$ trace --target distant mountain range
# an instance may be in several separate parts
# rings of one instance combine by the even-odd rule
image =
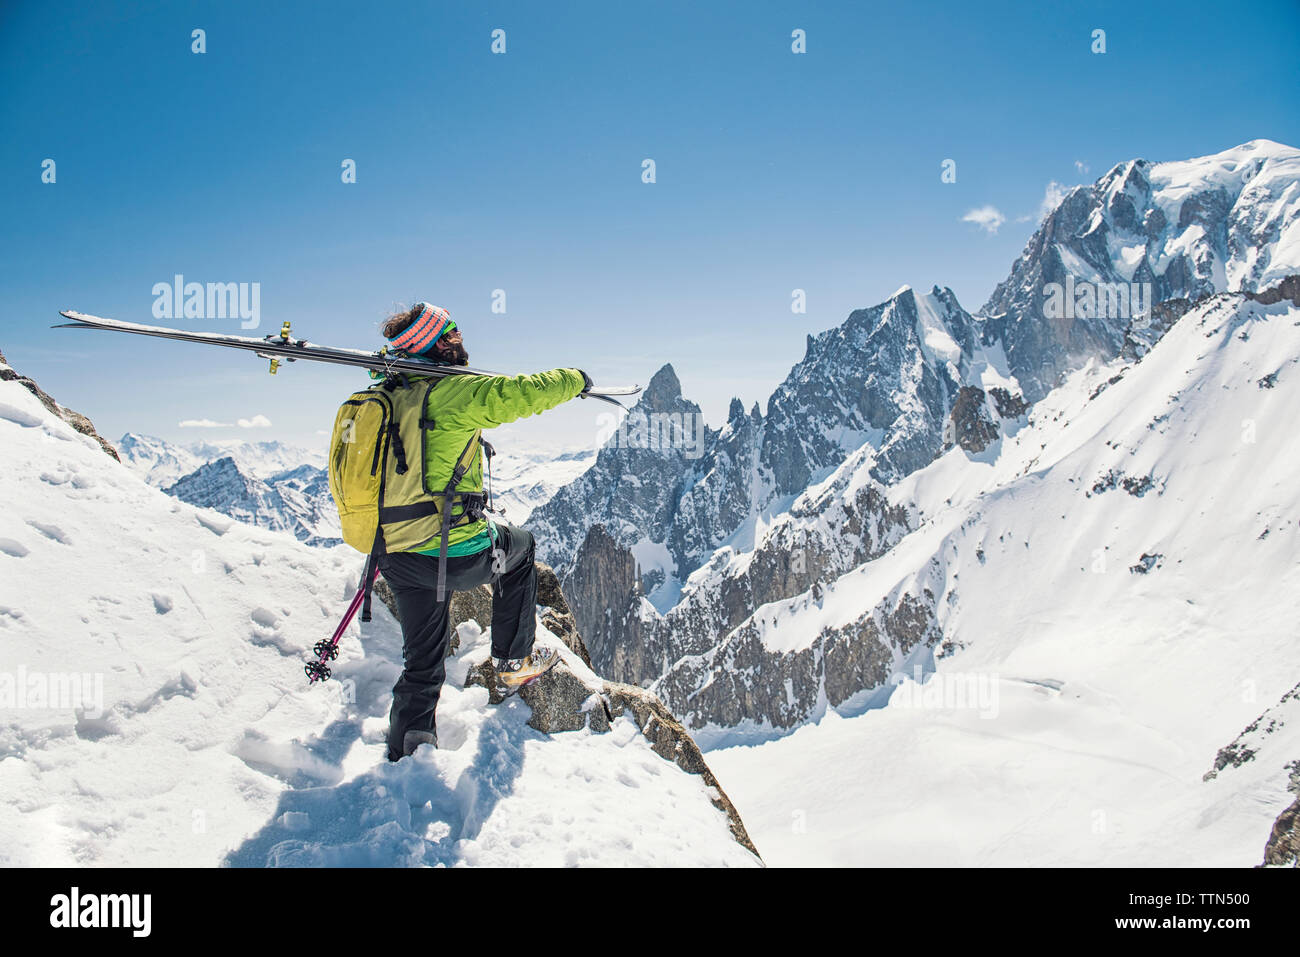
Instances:
[[[945,287],[922,293],[905,286],[883,303],[851,313],[842,325],[808,338],[805,354],[760,410],[733,402],[724,428],[706,430],[703,455],[612,441],[600,450],[594,466],[532,513],[541,556],[561,570],[595,661],[620,680],[653,685],[693,726],[791,728],[824,709],[882,688],[890,673],[917,645],[939,651],[952,584],[943,573],[945,554],[928,549],[896,573],[917,583],[885,598],[867,590],[850,631],[798,655],[773,650],[794,639],[770,640],[773,607],[819,605],[825,588],[886,560],[895,565],[934,517],[930,482],[953,482],[952,501],[969,499],[973,482],[996,498],[1003,482],[979,477],[1000,457],[1033,472],[1033,451],[1009,451],[1023,432],[1049,447],[1059,439],[1036,405],[1067,382],[1101,391],[1135,364],[1177,364],[1203,378],[1171,388],[1170,402],[1192,403],[1191,391],[1219,388],[1226,403],[1238,387],[1243,417],[1251,401],[1270,398],[1254,384],[1268,369],[1215,386],[1209,357],[1156,346],[1180,320],[1249,332],[1265,304],[1291,298],[1300,268],[1300,150],[1261,139],[1215,155],[1182,162],[1125,161],[1090,186],[1076,187],[1049,213],[980,313],[970,314]],[[698,415],[669,364],[655,375],[633,412],[647,418]],[[1122,480],[1132,472],[1106,443],[1133,424],[1114,409],[1112,425],[1094,434],[1065,433],[1079,449]],[[1162,438],[1174,450],[1195,444],[1195,422],[1182,435]],[[1100,368],[1110,370],[1100,384],[1077,375]],[[1279,345],[1279,368],[1298,355]],[[830,653],[848,656],[831,671]],[[1206,330],[1206,351],[1221,340]],[[986,465],[956,472],[959,461]],[[1141,314],[1130,308],[1135,283]],[[1070,309],[1054,309],[1069,290]],[[801,649],[822,625],[798,639]]]
[[[328,547],[342,542],[336,506],[329,491],[324,450],[307,449],[276,441],[254,442],[239,440],[207,441],[179,444],[139,433],[126,433],[116,444],[121,460],[148,483],[189,504],[213,509],[237,520],[263,528],[288,532],[306,544]],[[493,464],[494,501],[506,521],[522,525],[536,506],[545,502],[555,490],[579,476],[595,459],[595,450],[554,451],[531,449],[514,454],[504,442]]]

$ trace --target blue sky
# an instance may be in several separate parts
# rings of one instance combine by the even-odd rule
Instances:
[[[320,444],[341,396],[369,381],[345,370],[297,364],[270,378],[262,361],[239,353],[102,333],[50,331],[61,307],[150,323],[156,282],[260,282],[262,335],[290,318],[298,335],[334,345],[380,345],[376,327],[394,304],[424,298],[447,307],[463,329],[474,365],[512,372],[575,364],[603,382],[642,381],[668,361],[714,425],[733,394],[760,403],[803,355],[804,340],[904,285],[949,285],[970,311],[980,307],[1032,233],[1048,183],[1090,182],[1126,158],[1182,159],[1262,137],[1300,145],[1300,60],[1294,53],[1300,10],[1295,0],[1220,7],[1179,3],[644,3],[8,3],[0,8],[0,351],[113,439],[128,429],[180,440],[235,436]],[[577,403],[526,423],[529,439],[593,441],[598,409]],[[271,428],[185,429],[180,420],[236,421],[263,415]],[[962,219],[966,212],[991,204],[1006,217],[995,234]],[[237,320],[189,319],[168,324],[239,333]],[[790,312],[794,288],[807,290],[807,314]],[[206,30],[207,53],[191,53],[192,29]],[[791,53],[793,29],[806,30],[807,54]],[[507,313],[491,313],[492,290],[506,290]],[[506,30],[506,54],[491,53],[491,32]],[[956,160],[957,182],[941,183],[941,162]],[[340,182],[343,160],[356,161],[357,183]],[[57,182],[40,182],[44,159],[56,160]],[[657,183],[641,182],[643,159],[655,160]],[[1106,53],[1090,52],[1095,28],[1106,30]]]

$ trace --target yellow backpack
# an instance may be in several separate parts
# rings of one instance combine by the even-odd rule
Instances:
[[[460,455],[448,485],[438,494],[427,490],[423,462],[426,435],[436,424],[425,418],[428,394],[441,379],[404,376],[352,394],[338,409],[330,442],[328,468],[329,489],[338,509],[345,543],[370,556],[367,581],[379,554],[395,551],[411,551],[426,548],[441,538],[438,601],[444,598],[447,537],[450,530],[481,518],[486,502],[482,492],[460,492],[455,489],[475,460],[480,444],[491,455],[491,449],[476,429]],[[361,620],[369,621],[369,596],[367,592]],[[414,450],[414,462],[408,461],[408,450]]]

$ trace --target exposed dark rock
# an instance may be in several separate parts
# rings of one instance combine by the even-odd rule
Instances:
[[[1208,781],[1216,777],[1218,772],[1228,767],[1238,767],[1253,758],[1262,741],[1284,724],[1286,709],[1300,707],[1300,683],[1282,696],[1276,704],[1265,711],[1243,730],[1234,741],[1217,752],[1212,769],[1203,776],[1203,780]]]
[[[1300,306],[1300,275],[1293,274],[1286,277],[1267,289],[1257,293],[1247,292],[1248,297],[1262,304],[1268,305],[1275,304],[1284,300],[1289,301],[1295,305]]]
[[[547,608],[542,614],[542,623],[545,628],[557,637],[591,669],[592,663],[588,650],[578,628],[573,614],[568,612],[562,613],[556,611],[552,608]]]
[[[22,385],[38,398],[46,409],[66,422],[76,431],[95,440],[106,454],[119,461],[120,457],[116,449],[98,433],[90,419],[83,415],[61,405],[44,391],[30,378],[19,374],[11,368],[0,368],[0,381],[15,381]],[[0,365],[9,365],[0,351]]]
[[[1159,564],[1164,555],[1157,553],[1143,553],[1140,557],[1137,563],[1129,567],[1129,572],[1137,574],[1145,574],[1155,568],[1161,567]]]
[[[592,669],[615,680],[636,683],[659,674],[662,664],[639,613],[642,597],[635,559],[630,550],[621,545],[598,523],[588,533],[562,589],[573,598],[577,630],[583,636],[591,655]]]
[[[1264,853],[1264,865],[1300,867],[1300,759],[1292,762],[1286,767],[1290,771],[1288,789],[1299,796],[1288,808],[1284,809],[1274,823]]]
[[[1013,393],[1002,387],[994,386],[987,391],[992,398],[998,415],[1003,418],[1017,418],[1029,409],[1029,404],[1021,394]]]
[[[1135,497],[1141,498],[1156,485],[1154,479],[1151,475],[1127,476],[1120,471],[1111,469],[1096,480],[1087,495],[1100,494],[1120,487],[1129,494]]]
[[[1126,476],[1121,482],[1122,488],[1129,494],[1135,497],[1143,497],[1154,485],[1154,479],[1149,475],[1141,476]]]
[[[778,729],[790,729],[813,718],[823,687],[828,704],[836,707],[859,693],[886,685],[892,663],[920,644],[934,648],[942,638],[935,614],[933,597],[927,590],[921,597],[904,592],[896,599],[886,599],[848,625],[823,629],[807,647],[795,652],[771,652],[763,644],[763,622],[749,619],[708,652],[678,661],[654,687],[668,705],[694,726],[734,727],[747,720]]]
[[[1135,319],[1127,327],[1124,334],[1124,344],[1120,353],[1124,358],[1135,360],[1142,358],[1163,335],[1184,315],[1213,294],[1207,294],[1195,299],[1181,297],[1168,299],[1155,303],[1151,308],[1149,315]]]
[[[453,593],[449,613],[452,629],[456,628],[461,624],[468,621],[474,621],[483,631],[491,627],[493,601],[491,585],[484,584],[468,591]]]
[[[1281,813],[1274,823],[1264,850],[1264,864],[1270,866],[1281,866],[1300,867],[1300,796],[1292,804]]]
[[[969,453],[980,453],[999,437],[999,429],[990,414],[986,404],[986,393],[982,389],[972,386],[963,386],[959,391],[950,411],[950,430],[945,433],[945,447],[951,447],[954,443]]]
[[[535,566],[537,578],[537,605],[554,608],[558,612],[562,614],[571,612],[557,575],[552,567],[542,562],[535,562]]]

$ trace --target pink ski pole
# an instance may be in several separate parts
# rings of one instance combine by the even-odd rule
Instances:
[[[318,660],[305,663],[304,670],[311,683],[328,680],[332,672],[326,662],[336,659],[338,654],[338,643],[363,603],[367,605],[370,591],[374,581],[378,575],[378,568],[373,556],[368,559],[359,589],[351,601],[343,618],[329,639],[322,639],[312,648]],[[365,614],[362,620],[369,620],[369,615]]]

